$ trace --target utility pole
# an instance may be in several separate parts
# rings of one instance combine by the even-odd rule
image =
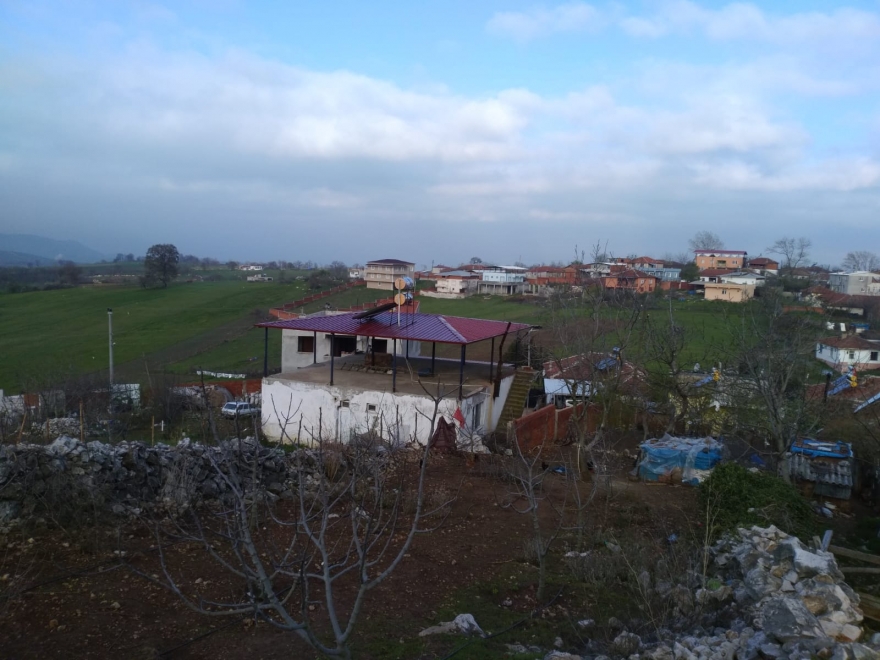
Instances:
[[[108,441],[112,443],[113,405],[113,384],[114,380],[113,365],[113,341],[112,318],[112,309],[107,307],[108,319],[109,349],[109,395],[108,406],[109,418],[107,427],[108,435]]]
[[[112,397],[112,389],[114,381],[113,351],[113,338],[112,315],[112,309],[107,307],[108,319],[109,341],[109,380],[111,392],[111,399]]]

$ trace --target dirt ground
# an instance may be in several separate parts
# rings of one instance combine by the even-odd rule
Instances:
[[[158,571],[156,540],[142,524],[130,523],[120,530],[107,525],[78,532],[45,526],[0,539],[0,655],[5,658],[207,658],[218,660],[245,658],[312,658],[318,655],[294,635],[246,618],[211,617],[193,612],[165,588],[138,576],[130,567],[148,574]],[[388,580],[370,592],[354,636],[353,653],[356,658],[443,658],[464,641],[450,636],[418,638],[419,630],[470,611],[487,630],[498,632],[524,618],[539,604],[535,595],[536,569],[524,556],[530,528],[529,518],[501,505],[508,490],[487,458],[472,464],[463,457],[438,455],[430,460],[427,491],[460,492],[442,528],[417,537],[407,556]],[[624,455],[614,455],[612,488],[591,506],[589,530],[593,544],[598,538],[619,539],[635,533],[661,548],[670,535],[700,534],[695,490],[685,486],[651,485],[627,480],[633,461]],[[613,593],[589,592],[572,585],[571,577],[559,568],[563,552],[575,548],[573,533],[563,532],[554,544],[548,592],[555,599],[539,616],[490,641],[463,650],[457,657],[496,657],[505,642],[551,644],[558,630],[566,642],[577,643],[576,619],[620,616]],[[200,549],[178,544],[166,548],[168,559],[189,593],[233,594],[242,587],[215,566]],[[563,477],[547,474],[548,496],[561,502]],[[545,507],[544,523],[553,528],[553,509]]]

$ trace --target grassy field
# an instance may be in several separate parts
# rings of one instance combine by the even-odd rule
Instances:
[[[214,348],[224,340],[245,334],[255,321],[263,318],[269,307],[293,300],[305,294],[305,284],[299,280],[286,284],[225,281],[176,284],[166,289],[144,289],[136,287],[87,287],[30,293],[0,295],[0,387],[14,393],[34,378],[43,379],[71,372],[81,373],[107,369],[108,358],[107,308],[113,308],[115,362],[122,368],[128,363],[158,358],[160,364],[177,361],[183,358],[175,348],[190,341],[187,352],[194,354]],[[164,359],[162,351],[170,351]]]
[[[267,309],[309,295],[304,281],[291,278],[287,282],[249,283],[239,279],[175,284],[167,289],[144,289],[136,287],[89,287],[18,294],[0,294],[0,388],[14,394],[40,380],[57,379],[71,373],[107,372],[107,307],[114,309],[115,361],[119,377],[142,382],[147,368],[194,375],[196,369],[260,375],[263,366],[264,332],[252,326],[266,317]],[[718,361],[728,338],[727,325],[739,314],[739,306],[719,302],[673,301],[674,322],[685,328],[687,346],[683,360],[687,364],[699,362],[704,368]],[[420,297],[422,312],[548,325],[552,321],[549,308],[534,302],[519,302],[503,297],[476,296],[459,301]],[[326,304],[338,309],[377,299],[386,292],[357,287],[306,305],[305,312],[319,311]],[[269,366],[273,371],[281,367],[281,332],[269,331]],[[640,323],[668,321],[668,302],[659,302],[642,313]],[[640,351],[638,333],[630,341],[628,353],[635,358]],[[469,352],[476,359],[488,358],[488,345]],[[458,357],[454,350],[448,356],[441,347],[437,355]],[[229,277],[244,276],[229,270]]]

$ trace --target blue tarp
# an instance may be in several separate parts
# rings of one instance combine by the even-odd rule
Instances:
[[[853,456],[852,448],[851,444],[840,441],[832,442],[825,442],[809,438],[802,438],[791,444],[790,451],[794,454],[801,454],[811,457],[823,457],[840,459],[849,458]]]
[[[721,442],[710,437],[702,438],[689,438],[673,437],[667,434],[663,438],[651,440],[640,445],[642,452],[638,468],[639,478],[651,481],[665,480],[664,477],[669,478],[677,467],[681,470],[682,483],[695,485],[702,481],[721,459],[723,446]]]

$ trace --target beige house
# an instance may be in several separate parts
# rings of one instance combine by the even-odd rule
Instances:
[[[414,278],[414,263],[393,259],[380,259],[382,260],[371,261],[366,264],[365,275],[366,287],[371,289],[394,290],[394,283],[397,278],[406,277]]]
[[[749,284],[721,283],[712,283],[706,282],[705,286],[705,300],[719,300],[738,303],[744,302],[754,297],[755,289],[755,285]]]
[[[699,270],[714,269],[738,270],[745,267],[747,259],[747,253],[743,251],[719,250],[694,250],[695,262]]]

